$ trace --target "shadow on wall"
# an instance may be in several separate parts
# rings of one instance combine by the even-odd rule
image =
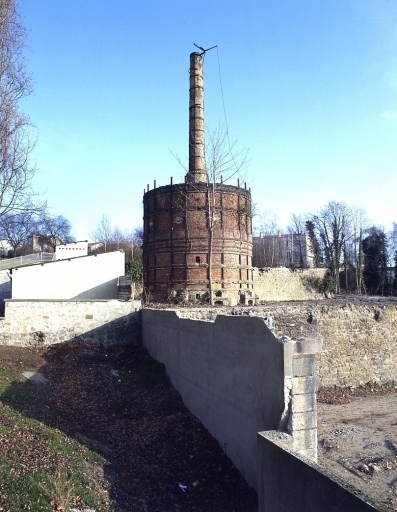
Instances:
[[[192,510],[196,505],[199,510],[214,510],[213,503],[222,503],[218,510],[241,510],[252,512],[257,510],[256,494],[248,490],[236,471],[230,469],[230,463],[214,439],[202,445],[204,429],[197,419],[184,408],[179,394],[171,388],[162,365],[153,361],[144,349],[128,345],[107,347],[70,340],[70,343],[52,345],[43,355],[15,347],[0,347],[1,365],[13,366],[16,377],[0,395],[1,403],[24,415],[24,423],[18,427],[21,435],[15,446],[16,450],[23,448],[24,458],[21,462],[36,461],[35,470],[51,471],[51,457],[43,440],[54,437],[50,450],[58,450],[55,456],[62,460],[62,447],[60,441],[65,434],[102,456],[103,462],[89,462],[84,468],[85,473],[94,477],[104,471],[100,481],[104,482],[115,511],[126,512],[133,510],[149,510],[153,512],[168,510]],[[30,433],[27,417],[41,422],[34,425],[36,443],[30,442],[31,434],[24,441],[23,429]],[[20,381],[22,371],[36,372],[30,380]],[[76,448],[69,439],[66,443],[68,458]],[[243,503],[240,498],[244,494],[249,497]],[[184,491],[178,484],[190,485]],[[47,426],[57,430],[48,433]],[[19,471],[19,462],[14,469]]]
[[[118,279],[116,278],[101,284],[85,291],[71,298],[71,300],[104,300],[117,299],[118,295],[118,291],[117,287]]]
[[[5,303],[4,301],[10,297],[8,297],[0,296],[0,317],[4,317],[5,311]]]
[[[285,397],[284,384],[286,352],[289,348],[289,343],[281,343],[267,326],[263,318],[243,316],[218,315],[214,322],[194,320],[180,317],[178,311],[142,309],[143,344],[157,361],[165,364],[168,377],[173,385],[180,393],[185,404],[227,451],[228,455],[250,486],[257,487],[257,431],[278,429],[285,407]]]
[[[12,298],[11,297],[11,281],[5,281],[7,282],[0,283],[0,316],[4,318],[5,305],[4,300]]]
[[[83,301],[69,300],[47,301],[35,301],[11,300],[6,302],[5,317],[0,323],[0,336],[3,344],[18,346],[53,345],[51,344],[75,340],[88,341],[108,345],[118,343],[129,343],[137,345],[141,344],[141,318],[140,303],[136,301],[102,300],[98,301],[87,300]]]
[[[62,339],[62,332],[57,335],[60,337],[58,343],[65,342],[87,342],[107,346],[119,344],[129,344],[135,346],[140,346],[142,333],[141,322],[141,312],[137,311],[121,317],[92,329],[81,333],[69,339]],[[26,334],[21,334],[20,336],[24,346],[41,347],[54,345],[57,343],[54,339],[54,333],[47,333],[44,331],[33,331]]]

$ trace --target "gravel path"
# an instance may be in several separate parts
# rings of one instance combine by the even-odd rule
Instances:
[[[390,392],[384,395],[381,391],[373,396],[352,397],[348,403],[318,403],[318,430],[319,452],[318,462],[337,475],[394,511],[397,511],[397,392]],[[339,395],[334,401],[339,402],[348,400],[341,400]],[[327,401],[332,401],[330,393]]]

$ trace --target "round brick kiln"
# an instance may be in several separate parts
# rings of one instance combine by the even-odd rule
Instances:
[[[212,255],[210,261],[210,238],[209,217],[211,213],[209,202],[211,197],[207,184],[182,184],[159,187],[145,193],[144,198],[144,239],[143,252],[144,274],[144,286],[151,299],[161,301],[177,297],[187,300],[208,300],[210,269],[212,278],[214,302],[233,305],[242,302],[252,303],[252,243],[251,220],[251,196],[248,190],[224,184],[217,184],[215,191],[215,203],[212,248]]]

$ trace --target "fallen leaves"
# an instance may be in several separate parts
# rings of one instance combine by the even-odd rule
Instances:
[[[155,512],[174,510],[204,512],[257,511],[257,497],[255,492],[248,486],[217,443],[200,423],[184,406],[180,396],[170,385],[165,375],[164,366],[153,361],[144,349],[127,346],[103,347],[81,343],[59,344],[33,354],[35,362],[42,361],[40,372],[48,381],[39,385],[26,381],[23,386],[34,386],[38,400],[22,404],[27,414],[56,429],[62,436],[70,436],[103,456],[105,460],[100,473],[96,465],[95,480],[107,492],[114,511],[124,512],[149,510]],[[48,467],[52,463],[49,449],[33,432],[14,425],[4,425],[13,429],[9,436],[15,441],[15,446],[0,447],[0,458],[3,449],[22,462],[21,471]],[[30,364],[28,354],[21,355],[20,348],[15,360],[24,360],[24,368]],[[12,365],[12,352],[7,348],[7,362]]]

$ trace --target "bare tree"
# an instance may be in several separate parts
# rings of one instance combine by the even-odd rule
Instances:
[[[108,218],[106,215],[102,215],[102,216],[95,229],[91,234],[92,239],[96,242],[99,242],[103,244],[104,252],[107,252],[112,241],[112,227]]]
[[[347,249],[345,255],[345,260],[346,278],[347,280],[348,262],[353,270],[354,274],[355,288],[357,293],[360,294],[363,292],[363,233],[368,229],[369,223],[365,210],[361,208],[351,208],[350,225],[348,228],[349,232],[347,239]],[[348,287],[346,283],[346,290]]]
[[[239,149],[237,140],[230,141],[228,130],[223,126],[219,125],[214,131],[206,131],[204,152],[205,154],[205,169],[207,178],[206,182],[192,183],[188,185],[189,191],[194,191],[201,192],[204,190],[207,197],[205,208],[206,219],[206,223],[208,230],[208,273],[209,301],[212,306],[214,304],[213,291],[213,279],[212,275],[213,261],[213,251],[214,233],[219,223],[222,208],[217,199],[217,195],[222,185],[227,184],[233,179],[240,181],[244,180],[250,163],[248,156],[249,150],[246,148]],[[245,208],[246,211],[236,212],[236,215],[245,215],[252,219],[252,204]],[[172,154],[188,175],[189,168],[178,155]],[[180,209],[185,214],[187,213],[186,204],[181,204]],[[179,190],[183,193],[183,187]],[[185,194],[188,194],[187,189]]]
[[[142,256],[143,234],[143,227],[139,227],[134,229],[126,235],[126,242],[131,244],[132,255],[132,259],[137,260],[142,260]],[[127,253],[129,251],[124,251]]]
[[[36,209],[32,201],[34,193],[32,189],[32,181],[34,174],[34,168],[30,161],[30,156],[35,143],[35,138],[32,134],[32,127],[27,116],[20,111],[19,106],[20,100],[31,93],[32,89],[30,77],[26,72],[23,54],[25,46],[26,31],[21,21],[17,8],[17,0],[1,0],[0,5],[0,217],[10,212],[20,213]]]
[[[332,277],[334,291],[339,294],[340,291],[339,275],[342,265],[346,250],[346,244],[348,233],[348,227],[351,221],[351,211],[345,203],[341,202],[331,201],[318,213],[310,216],[310,220],[313,224],[320,240],[322,241],[325,260],[329,265]]]
[[[106,215],[103,214],[96,227],[91,234],[92,239],[96,242],[99,242],[103,245],[96,250],[97,253],[119,250],[123,250],[125,253],[128,260],[135,259],[142,260],[143,228],[137,228],[127,231],[123,231],[117,226],[113,228],[110,221]]]
[[[112,232],[111,235],[111,240],[114,250],[118,250],[122,249],[127,240],[126,234],[121,231],[117,226]]]
[[[39,223],[37,217],[30,212],[26,212],[22,213],[18,213],[14,214],[10,213],[3,215],[0,221],[0,237],[8,242],[13,249],[14,257],[17,255],[17,249],[26,245],[29,235],[37,231]]]
[[[209,300],[210,304],[214,305],[213,280],[212,274],[213,260],[213,253],[214,231],[220,219],[220,211],[222,207],[217,200],[217,193],[221,185],[233,179],[244,179],[249,165],[248,154],[248,148],[238,149],[236,140],[230,143],[228,132],[220,126],[216,130],[209,133],[206,139],[205,154],[206,168],[208,180],[207,183],[207,221],[209,237],[208,244],[208,266]],[[236,212],[236,215],[244,214],[250,217],[252,217],[251,204],[248,207],[249,211],[243,212]]]
[[[259,236],[261,234],[265,236],[276,235],[280,229],[279,226],[279,222],[277,216],[275,212],[269,209],[265,209],[265,210],[257,212],[254,230],[256,236]]]
[[[138,227],[133,230],[133,239],[134,243],[136,246],[141,247],[143,243],[143,238],[144,236],[143,229],[142,227]]]
[[[388,236],[388,266],[393,269],[394,277],[390,279],[391,281],[391,294],[397,295],[397,222],[393,222],[393,226],[391,231],[389,231]]]
[[[39,228],[43,235],[47,235],[49,237],[54,251],[56,246],[60,243],[66,243],[74,241],[73,237],[71,234],[71,225],[70,221],[61,215],[51,216],[48,212],[40,219]]]
[[[392,228],[388,233],[389,258],[388,266],[393,266],[394,262],[394,255],[396,254],[397,248],[397,222],[393,222],[393,224]]]

